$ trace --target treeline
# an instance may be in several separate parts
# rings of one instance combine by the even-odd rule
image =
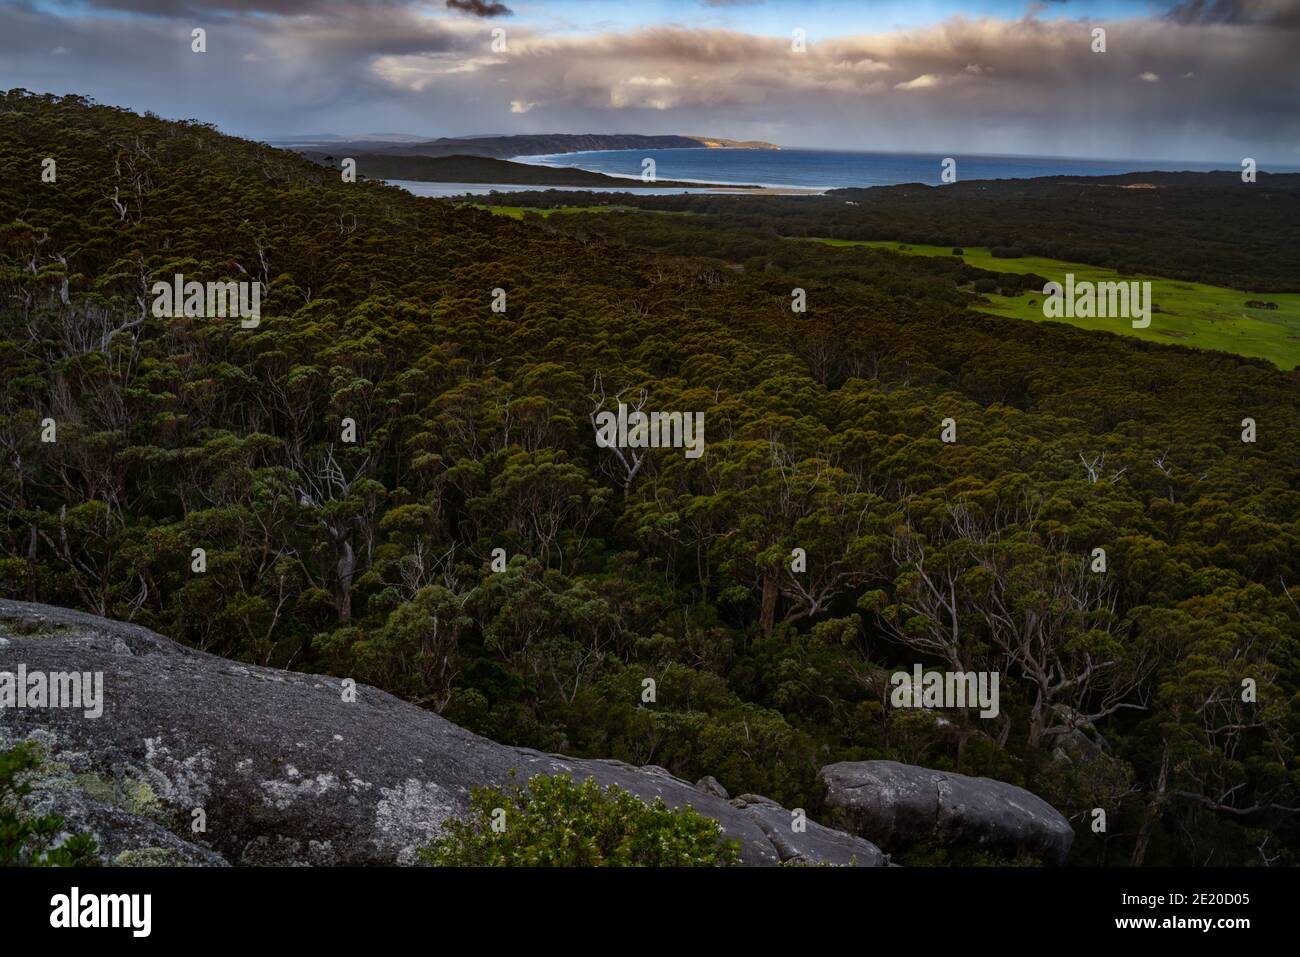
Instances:
[[[729,195],[619,196],[619,203],[653,210],[705,213],[722,228],[761,231],[783,236],[892,241],[947,246],[975,246],[999,249],[1011,255],[1034,255],[1085,263],[1131,273],[1144,273],[1259,292],[1300,292],[1300,174],[1259,174],[1255,183],[1243,183],[1239,173],[1149,173],[1094,178],[1048,177],[1029,180],[970,181],[935,187],[917,184],[834,191],[824,197],[740,197]],[[534,194],[509,200],[512,205],[556,205],[554,195]],[[599,195],[580,199],[570,192],[564,200],[571,204],[603,201]]]
[[[884,249],[836,246],[781,236],[766,228],[749,228],[723,223],[709,215],[658,215],[642,213],[572,212],[545,218],[529,209],[522,218],[551,233],[572,236],[582,241],[639,246],[674,256],[714,259],[718,266],[756,274],[777,271],[837,285],[847,292],[874,290],[894,296],[938,300],[959,306],[979,302],[981,291],[1015,295],[1025,291],[1040,291],[1049,279],[1035,273],[1003,273],[968,265],[959,257],[919,257]]]
[[[838,759],[889,758],[999,778],[1034,788],[1076,822],[1078,863],[1296,863],[1300,666],[1300,376],[1247,360],[971,313],[940,262],[931,276],[896,257],[872,257],[874,273],[803,273],[814,245],[781,240],[791,255],[754,269],[625,245],[592,233],[566,235],[368,182],[352,184],[299,156],[222,136],[209,128],[15,90],[0,98],[0,593],[123,617],[221,655],[369,681],[504,742],[662,766],[817,812],[816,769]],[[639,459],[596,445],[590,416],[619,402],[705,414],[706,454],[647,449]],[[998,718],[893,708],[888,674],[914,664],[1003,674]],[[150,285],[174,276],[263,283],[261,323],[152,315]],[[791,312],[793,287],[805,289],[807,313]],[[1099,806],[1111,824],[1101,835],[1089,827]],[[1258,441],[1242,442],[1244,418],[1256,422]],[[945,859],[919,847],[912,860]]]

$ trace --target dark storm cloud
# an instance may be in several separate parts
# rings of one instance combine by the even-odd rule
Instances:
[[[512,15],[513,13],[505,4],[498,2],[483,2],[483,0],[446,0],[447,8],[471,14],[480,17],[489,18]]]
[[[1170,19],[1183,23],[1256,24],[1295,28],[1300,28],[1300,0],[1184,0],[1174,5],[1169,14]]]
[[[375,63],[415,56],[422,62],[460,63],[484,47],[483,38],[448,19],[425,18],[398,4],[334,3],[324,12],[290,16],[240,15],[223,20],[56,15],[30,6],[0,6],[0,88],[20,86],[39,91],[88,94],[99,101],[177,118],[192,117],[216,123],[226,131],[255,136],[337,129],[344,124],[357,131],[400,127],[411,119],[409,94],[393,95],[394,74],[377,74]],[[207,33],[207,53],[192,53],[190,29],[202,25]]]

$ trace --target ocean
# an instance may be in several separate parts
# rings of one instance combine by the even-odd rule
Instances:
[[[515,161],[555,167],[573,167],[614,175],[640,178],[643,158],[654,159],[657,179],[820,189],[914,183],[940,185],[942,154],[916,153],[881,153],[796,149],[778,150],[724,149],[671,149],[602,151],[515,157]],[[1045,157],[956,155],[958,180],[1021,178],[1061,175],[1103,176],[1130,172],[1240,170],[1240,160],[1209,163],[1148,160],[1098,160]],[[1296,172],[1297,167],[1260,166],[1261,171]]]
[[[644,159],[654,159],[657,180],[719,184],[753,185],[806,191],[915,183],[941,185],[941,154],[864,152],[797,149],[778,150],[689,148],[685,149],[596,151],[511,157],[513,161],[560,168],[577,168],[640,181]],[[1134,172],[1240,170],[1240,160],[1213,163],[1151,160],[1100,160],[1054,157],[971,155],[955,157],[957,180],[1024,178],[1060,175],[1099,176]],[[396,181],[392,182],[422,196],[482,195],[493,191],[514,192],[549,188],[540,186]],[[710,193],[708,187],[639,187],[638,194]],[[1300,172],[1300,167],[1259,166],[1264,172]],[[592,187],[548,187],[568,191],[592,191]]]

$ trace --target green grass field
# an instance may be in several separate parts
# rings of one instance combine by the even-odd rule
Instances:
[[[1227,288],[1144,275],[1124,275],[1095,266],[1039,257],[994,258],[988,248],[964,247],[962,259],[970,265],[1000,273],[1034,273],[1063,284],[1066,272],[1073,273],[1076,281],[1150,280],[1153,305],[1150,327],[1135,330],[1128,319],[1102,318],[1046,319],[1042,312],[1042,293],[1032,292],[1018,296],[984,295],[988,302],[982,311],[1002,316],[1038,321],[1062,321],[1082,328],[1129,335],[1161,343],[1175,343],[1268,359],[1284,370],[1300,367],[1300,293],[1253,294]],[[911,244],[820,239],[816,241],[835,246],[864,246],[917,255],[950,256],[952,248]],[[1260,300],[1278,304],[1276,310],[1247,308],[1246,300]]]
[[[522,219],[525,212],[536,212],[545,218],[557,213],[569,214],[574,213],[600,213],[629,208],[615,205],[575,206],[567,206],[548,208],[541,208],[510,206],[492,206],[484,204],[471,204],[477,208],[489,210],[496,215],[501,215],[517,219]]]

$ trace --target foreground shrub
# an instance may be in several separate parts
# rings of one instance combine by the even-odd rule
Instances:
[[[474,789],[469,817],[444,823],[442,833],[420,852],[421,861],[438,866],[724,866],[738,863],[738,842],[723,839],[720,824],[689,809],[671,809],[659,798],[649,805],[614,785],[603,791],[593,778],[578,785],[565,775],[532,777],[524,787]]]

